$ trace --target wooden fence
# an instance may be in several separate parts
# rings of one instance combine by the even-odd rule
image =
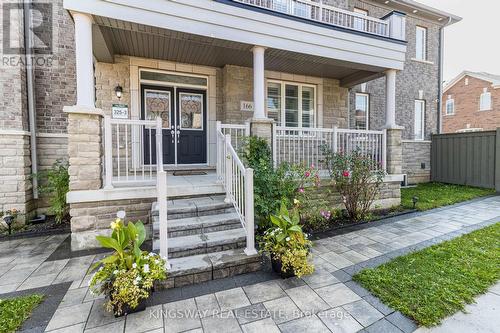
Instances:
[[[500,128],[495,131],[445,134],[433,135],[432,139],[431,158],[431,179],[434,181],[455,184],[467,185],[488,188],[495,188],[500,192]]]

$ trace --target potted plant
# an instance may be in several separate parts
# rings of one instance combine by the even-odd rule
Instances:
[[[270,218],[272,225],[269,229],[265,231],[260,243],[261,252],[269,253],[271,260],[273,270],[281,275],[282,278],[287,278],[295,276],[300,277],[310,274],[314,271],[314,266],[308,262],[308,258],[311,246],[311,242],[303,231],[300,225],[300,220],[298,212],[294,209],[291,215],[283,202],[278,215],[271,215]]]
[[[140,248],[145,239],[146,232],[143,223],[139,221],[135,223],[129,222],[126,226],[121,219],[117,218],[111,225],[112,233],[110,237],[102,236],[95,237],[103,247],[113,249],[113,253],[95,264],[92,268],[95,272],[90,282],[90,289],[95,294],[105,294],[107,298],[106,309],[111,312],[117,317],[127,314],[144,310],[146,306],[146,301],[152,293],[154,281],[166,279],[166,261],[157,254],[143,251]]]

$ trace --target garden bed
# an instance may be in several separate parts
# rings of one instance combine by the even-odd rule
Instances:
[[[45,222],[41,223],[30,223],[23,225],[12,225],[12,234],[10,235],[8,234],[8,230],[6,226],[2,224],[0,227],[0,240],[7,239],[12,239],[28,237],[33,237],[60,234],[71,233],[70,220],[63,220],[60,224],[56,223],[54,217],[48,216]]]
[[[4,300],[0,299],[0,333],[7,333],[16,332],[29,317],[33,311],[42,301],[44,297],[43,295],[34,294],[32,295],[9,299]]]
[[[498,241],[500,237],[500,223],[491,226],[460,237],[393,260],[376,268],[364,270],[352,277],[385,303],[416,321],[419,325],[430,326],[439,324],[444,318],[464,309],[465,305],[474,302],[474,297],[487,291],[490,286],[500,279],[500,258],[498,250]]]

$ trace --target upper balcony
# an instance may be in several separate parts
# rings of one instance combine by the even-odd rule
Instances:
[[[404,41],[406,40],[405,23],[405,15],[398,12],[393,12],[381,19],[334,7],[323,3],[323,0],[221,0],[224,2],[233,2],[234,4],[247,6],[253,9],[269,11],[276,15],[286,15],[293,19],[306,20],[311,21],[311,23],[320,24],[362,33]]]

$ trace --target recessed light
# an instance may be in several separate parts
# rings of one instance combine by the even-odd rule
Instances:
[[[389,4],[391,2],[388,0],[384,2],[386,3],[384,4]]]
[[[442,21],[443,19],[444,18],[439,18],[438,21]]]
[[[415,15],[418,11],[419,10],[413,10],[413,12]]]

